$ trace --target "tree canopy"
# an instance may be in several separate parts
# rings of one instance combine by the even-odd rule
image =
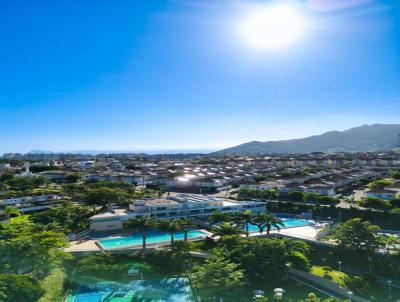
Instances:
[[[41,287],[39,281],[35,278],[31,276],[27,275],[7,274],[0,274],[0,302],[32,302],[36,301],[43,295],[44,291]]]
[[[364,221],[360,218],[355,218],[347,221],[341,224],[337,229],[334,234],[334,236],[338,243],[338,246],[341,248],[359,253],[366,253],[374,251],[378,247],[378,242],[377,231],[379,230],[379,226],[371,224],[369,221]]]
[[[235,286],[241,283],[244,277],[243,270],[239,269],[239,265],[232,262],[221,256],[208,258],[205,263],[200,265],[193,266],[193,272],[191,275],[191,279],[195,287],[199,289],[204,289],[217,291],[226,290]]]

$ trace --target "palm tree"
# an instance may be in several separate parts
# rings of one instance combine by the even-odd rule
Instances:
[[[16,207],[8,206],[5,207],[3,212],[6,217],[7,222],[11,221],[10,220],[10,217],[13,216],[17,216],[21,215],[19,211]]]
[[[245,228],[246,238],[250,237],[249,236],[249,222],[250,224],[253,216],[251,211],[249,210],[247,210],[242,213],[241,213],[239,217],[240,217],[241,221],[243,221]]]
[[[180,227],[180,228],[184,233],[184,241],[187,242],[188,240],[188,232],[189,232],[191,228],[195,226],[195,224],[193,220],[189,218],[180,218],[182,219],[178,219]]]
[[[385,246],[386,248],[386,252],[388,256],[390,253],[390,249],[391,247],[395,247],[399,242],[399,240],[396,236],[388,235],[383,235],[379,237],[381,244]]]
[[[124,223],[124,227],[131,227],[138,228],[141,232],[143,237],[143,241],[142,246],[143,252],[142,254],[143,256],[146,249],[147,230],[155,225],[155,222],[153,218],[147,216],[143,216],[135,219],[131,219]]]
[[[230,235],[237,235],[241,233],[242,233],[242,231],[238,226],[238,225],[233,222],[222,222],[217,226],[213,228],[213,236],[218,236],[222,237]]]
[[[217,211],[215,212],[213,212],[209,218],[209,221],[212,223],[216,223],[227,222],[232,220],[232,216],[229,214]]]
[[[355,202],[354,195],[351,196],[344,199],[344,202],[349,204],[351,208],[352,207],[353,207]]]
[[[276,229],[280,230],[280,228],[285,226],[282,220],[275,216],[270,214],[262,213],[260,214],[259,214],[254,218],[252,222],[259,228],[260,234],[266,229],[267,233],[267,236],[269,236],[272,227],[276,228]]]
[[[157,225],[157,227],[161,230],[165,231],[169,233],[171,238],[171,246],[175,245],[174,244],[174,235],[177,231],[181,230],[181,225],[179,219],[175,219],[171,220],[161,220]]]

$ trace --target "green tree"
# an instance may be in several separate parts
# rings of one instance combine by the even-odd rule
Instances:
[[[80,174],[75,172],[76,173],[68,173],[65,178],[65,182],[68,183],[76,183],[79,179],[80,181],[81,176]]]
[[[171,242],[171,246],[174,245],[174,235],[177,231],[181,230],[181,225],[179,219],[173,219],[171,220],[162,220],[157,223],[157,228],[170,234]]]
[[[242,220],[245,228],[246,238],[250,237],[249,236],[249,224],[251,223],[253,216],[252,212],[249,210],[247,210],[242,213],[241,213],[239,217],[241,222]]]
[[[288,269],[286,265],[289,261],[287,255],[285,247],[279,239],[254,238],[244,239],[238,239],[230,245],[225,253],[230,260],[240,265],[240,267],[244,269],[247,278],[254,280],[265,280],[272,283],[280,280],[285,276]]]
[[[302,201],[303,199],[304,193],[300,191],[292,191],[288,193],[288,197],[290,200],[297,201]]]
[[[188,240],[188,232],[189,232],[191,228],[195,227],[195,223],[194,223],[193,219],[187,218],[181,218],[177,221],[179,221],[180,228],[184,233],[184,242],[187,242]]]
[[[332,297],[330,298],[323,299],[319,298],[316,294],[312,293],[310,293],[306,299],[302,300],[298,300],[298,302],[337,302],[341,301],[337,299]]]
[[[399,243],[399,239],[395,236],[389,235],[378,235],[378,241],[379,245],[385,248],[386,250],[387,255],[390,255],[390,249],[393,247],[397,247],[395,246]]]
[[[111,203],[116,203],[118,204],[124,201],[127,197],[124,191],[119,189],[114,189],[106,187],[101,187],[97,188],[89,188],[83,195],[83,201],[89,205],[96,206],[102,206],[103,208],[107,205]]]
[[[225,213],[217,211],[215,212],[213,212],[209,218],[209,221],[212,223],[216,223],[227,222],[232,221],[232,215]]]
[[[20,214],[19,210],[15,207],[10,206],[6,206],[4,209],[3,214],[5,215],[7,223],[8,222],[10,221],[10,217],[13,216],[19,216]]]
[[[13,189],[13,190],[20,191],[33,190],[31,189],[37,188],[48,183],[47,179],[43,177],[25,177],[17,176],[19,177],[14,177],[10,179],[8,179],[5,183]]]
[[[106,275],[111,272],[113,274],[120,273],[118,274],[126,273],[126,269],[127,270],[131,264],[118,262],[115,256],[110,253],[104,252],[96,254],[81,258],[76,264],[76,267],[79,272],[86,274]]]
[[[273,215],[264,213],[261,213],[257,215],[257,216],[253,218],[252,223],[258,227],[259,228],[259,232],[262,233],[266,228],[267,234],[269,237],[272,226],[273,227],[277,229],[280,230],[281,227],[285,227],[283,221],[279,218]]]
[[[238,225],[233,222],[221,222],[220,224],[212,228],[213,236],[218,236],[222,237],[232,235],[238,235],[241,233],[241,229],[238,226]]]
[[[142,235],[142,254],[143,256],[146,249],[147,230],[155,226],[155,220],[152,218],[147,216],[143,216],[135,219],[131,219],[124,223],[124,227],[127,228],[131,228],[131,227],[139,229]]]
[[[30,216],[29,219],[35,223],[39,223],[45,226],[49,229],[54,229],[61,230],[66,233],[74,232],[78,232],[83,230],[89,226],[89,218],[93,213],[90,208],[91,207],[70,204],[66,204],[59,207],[54,207],[44,212],[39,212]]]
[[[310,253],[310,246],[306,242],[298,240],[294,240],[290,238],[283,238],[280,243],[284,246],[286,253],[287,261],[290,265],[290,267],[306,271],[310,270],[310,263],[308,257]]]
[[[400,170],[396,170],[398,171],[393,171],[390,175],[391,178],[398,180],[400,179]]]
[[[199,289],[204,289],[216,291],[229,290],[229,289],[239,285],[243,280],[243,272],[238,265],[222,257],[218,256],[219,257],[212,257],[206,260],[204,264],[193,266],[193,272],[191,275],[191,279],[195,287]]]
[[[13,179],[14,175],[15,177],[15,172],[13,171],[7,171],[3,173],[0,176],[0,182],[7,182],[9,180]]]
[[[373,190],[380,189],[382,189],[386,187],[392,185],[393,182],[389,180],[385,179],[381,179],[383,180],[378,180],[374,181],[369,184],[369,188]]]
[[[373,225],[368,221],[364,221],[360,218],[354,218],[343,223],[338,227],[334,234],[334,236],[338,243],[338,247],[348,250],[359,253],[366,253],[374,251],[378,247],[378,242],[377,231],[379,230],[379,226]]]
[[[36,277],[43,277],[53,268],[58,265],[70,255],[62,250],[68,245],[64,234],[59,232],[49,231],[43,231],[35,230],[36,226],[30,227],[13,229],[13,223],[10,228],[2,230],[2,235],[6,235],[7,240],[3,237],[0,241],[0,252],[3,268],[8,271],[18,274],[31,270]]]
[[[38,300],[44,293],[44,291],[41,287],[39,281],[33,277],[28,275],[4,274],[0,274],[0,290],[2,294],[0,296],[0,302],[34,302]]]

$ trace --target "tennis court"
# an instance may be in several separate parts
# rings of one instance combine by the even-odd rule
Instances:
[[[72,294],[67,298],[66,302],[191,302],[193,301],[191,289],[187,278],[164,278],[166,279],[148,280],[137,280],[125,283],[109,282],[101,282],[86,286],[81,286],[78,291]]]

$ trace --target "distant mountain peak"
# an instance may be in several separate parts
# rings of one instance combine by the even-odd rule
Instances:
[[[332,152],[348,152],[371,151],[385,151],[392,150],[396,148],[400,148],[400,124],[378,124],[363,125],[342,131],[330,131],[319,135],[315,135],[304,138],[288,140],[270,141],[263,142],[257,141],[253,141],[219,151],[213,154],[235,154],[239,155],[252,154],[291,153]]]

